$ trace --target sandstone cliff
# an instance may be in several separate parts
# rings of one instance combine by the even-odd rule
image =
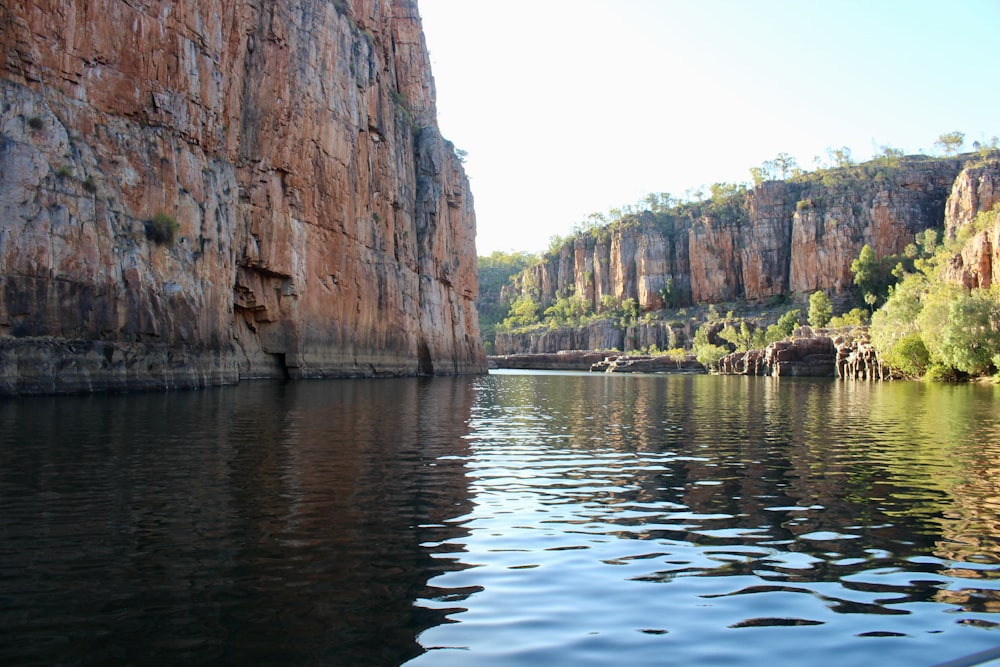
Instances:
[[[868,165],[785,181],[767,181],[729,201],[707,202],[658,213],[643,212],[610,229],[571,238],[543,262],[528,269],[518,282],[517,291],[536,289],[544,307],[560,296],[576,293],[584,296],[596,310],[605,296],[636,299],[643,312],[663,308],[664,287],[669,286],[675,305],[761,299],[793,292],[810,292],[820,289],[836,294],[851,287],[850,263],[868,243],[879,256],[902,252],[917,231],[942,226],[946,201],[962,165],[962,160],[913,157],[891,167]]]
[[[248,377],[303,377],[478,372],[485,369],[474,305],[476,290],[473,202],[462,166],[436,127],[435,91],[415,0],[280,1],[228,0],[37,2],[0,6],[0,392],[187,386],[232,382]],[[156,218],[176,222],[176,232],[153,227]]]
[[[946,206],[945,233],[952,237],[964,232],[967,237],[962,250],[945,269],[943,278],[963,285],[968,288],[988,288],[1000,283],[1000,215],[993,214],[991,223],[987,218],[987,224],[974,225],[978,214],[994,211],[1000,204],[1000,161],[989,161],[983,164],[964,170],[957,179]]]
[[[946,203],[960,185],[957,181],[967,158],[931,158],[911,155],[894,164],[869,164],[806,175],[784,181],[767,181],[738,196],[627,216],[614,226],[577,235],[516,278],[506,297],[531,293],[543,309],[563,296],[581,295],[593,312],[600,312],[607,302],[635,299],[641,311],[656,311],[665,307],[747,300],[753,301],[823,290],[834,297],[844,296],[852,286],[851,264],[866,243],[880,256],[901,253],[920,230],[943,227]],[[510,335],[497,337],[497,353],[556,351],[537,336]],[[654,335],[649,339],[663,349],[669,340],[667,335]],[[993,192],[986,181],[978,182],[977,192]],[[573,350],[588,341],[578,335]]]

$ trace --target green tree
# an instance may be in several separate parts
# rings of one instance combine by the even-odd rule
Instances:
[[[929,353],[923,341],[918,322],[923,307],[922,296],[927,286],[927,278],[921,274],[910,274],[889,290],[889,297],[884,305],[872,315],[871,325],[869,329],[872,343],[878,351],[882,359],[892,367],[911,377],[918,377],[924,373],[929,363]]]
[[[837,168],[847,168],[854,165],[851,154],[851,150],[845,146],[838,149],[834,149],[828,148],[827,151],[831,164]]]
[[[509,304],[501,295],[504,287],[511,284],[511,279],[522,271],[538,258],[534,255],[523,252],[508,252],[496,251],[488,256],[477,257],[477,272],[479,292],[476,304],[479,317],[480,331],[483,338],[488,341],[494,334],[497,326],[501,324],[508,315]]]
[[[874,161],[877,164],[886,167],[894,168],[899,167],[904,154],[903,150],[894,148],[890,146],[880,146],[881,152],[875,156]]]
[[[757,186],[766,180],[771,180],[771,174],[766,166],[759,166],[757,167],[751,167],[749,170],[753,185]]]
[[[851,262],[851,268],[854,278],[854,284],[863,302],[867,304],[872,312],[887,298],[889,287],[897,282],[906,273],[912,270],[916,259],[919,255],[915,245],[904,255],[892,255],[882,258],[878,258],[873,249],[866,243],[856,259]]]
[[[620,303],[621,323],[624,326],[631,326],[635,324],[640,313],[639,305],[636,299],[632,298],[626,298]]]
[[[869,313],[863,309],[859,308],[854,308],[849,311],[839,316],[832,317],[827,326],[834,327],[859,326],[867,324]]]
[[[707,368],[712,369],[717,369],[719,364],[720,359],[730,353],[730,350],[724,347],[712,344],[703,344],[695,347],[693,351],[698,362]]]
[[[709,324],[705,323],[695,333],[692,350],[698,362],[707,368],[712,369],[717,369],[719,360],[730,352],[729,348],[710,342]]]
[[[733,323],[727,323],[725,327],[718,333],[719,337],[733,345],[735,352],[745,352],[753,347],[754,339],[754,332],[745,320],[739,322],[739,328]]]
[[[574,295],[569,297],[559,297],[556,302],[547,308],[544,312],[545,319],[552,325],[573,325],[580,324],[585,317],[590,313],[590,303],[580,295]]]
[[[814,327],[821,328],[828,323],[832,316],[832,305],[827,295],[822,290],[818,290],[810,296],[810,307],[808,317],[809,324]]]
[[[957,131],[942,133],[935,142],[935,146],[939,147],[947,156],[956,155],[964,144],[965,137],[964,133]]]
[[[993,153],[997,151],[1000,146],[1000,138],[993,136],[990,140],[981,142],[977,141],[973,141],[973,147],[979,154],[981,159],[988,159]]]
[[[880,278],[881,269],[881,265],[874,251],[869,244],[865,244],[861,250],[858,257],[851,264],[851,270],[854,275],[854,283],[863,294],[874,293],[877,288],[877,283]]]
[[[508,317],[503,322],[503,326],[508,329],[516,328],[533,325],[539,323],[539,315],[538,317],[539,305],[531,296],[523,295],[514,300],[511,304]]]
[[[976,290],[949,300],[948,316],[938,344],[937,355],[941,362],[959,371],[972,375],[983,375],[995,371],[993,359],[1000,353],[1000,302],[987,290]]]
[[[782,179],[795,174],[798,168],[797,162],[794,157],[787,153],[782,152],[778,154],[773,161],[774,167]]]
[[[900,339],[890,355],[886,356],[886,361],[891,367],[896,369],[909,378],[918,378],[925,374],[930,363],[930,355],[919,333],[913,333]]]
[[[790,336],[799,325],[801,315],[801,311],[798,309],[793,309],[788,311],[780,317],[775,325],[784,336]]]

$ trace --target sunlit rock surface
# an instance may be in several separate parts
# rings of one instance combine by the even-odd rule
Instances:
[[[995,218],[991,224],[974,226],[978,214],[991,211],[1000,204],[1000,161],[991,161],[985,164],[964,170],[956,181],[947,203],[945,223],[945,233],[953,237],[965,230],[969,235],[961,250],[944,269],[945,278],[969,288],[988,288],[1000,282],[1000,221]]]
[[[695,219],[683,217],[656,220],[652,214],[640,213],[631,221],[602,233],[578,235],[526,271],[504,297],[536,291],[542,310],[564,295],[580,295],[599,313],[607,296],[617,301],[634,298],[641,312],[698,304],[737,301],[763,302],[771,298],[824,290],[833,299],[849,296],[853,278],[850,266],[866,243],[880,256],[902,253],[918,232],[944,227],[946,202],[950,211],[987,210],[996,199],[995,176],[963,169],[970,156],[946,159],[909,156],[893,167],[867,165],[840,172],[834,170],[822,178],[762,182],[747,193],[745,198]],[[507,334],[497,336],[496,349],[508,352],[552,352],[573,336],[574,347],[593,348],[577,334],[563,333],[559,335]],[[620,349],[638,349],[653,342],[663,350],[676,345],[666,331],[655,332],[638,342],[622,330]],[[984,271],[980,251],[975,260],[979,275]],[[964,178],[968,194],[957,203]],[[989,242],[995,246],[997,230]]]
[[[264,2],[229,0],[38,2],[0,7],[0,393],[199,386],[255,377],[358,376],[479,372],[485,369],[474,305],[476,291],[473,201],[461,163],[436,126],[435,91],[415,0]],[[175,220],[173,239],[157,241],[150,220]]]

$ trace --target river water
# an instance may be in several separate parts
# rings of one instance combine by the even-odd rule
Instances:
[[[197,392],[0,400],[0,665],[194,664],[327,665],[930,665],[1000,645],[1000,389],[994,387],[765,378],[498,372],[479,377],[246,384]]]

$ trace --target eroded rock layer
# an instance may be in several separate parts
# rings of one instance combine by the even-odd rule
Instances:
[[[0,6],[0,391],[7,393],[206,385],[264,376],[316,377],[479,372],[486,368],[476,322],[475,227],[472,197],[459,160],[437,129],[434,86],[415,0],[268,1],[256,0],[99,0],[64,2],[37,0]]]
[[[717,303],[736,300],[760,300],[775,296],[824,290],[832,295],[849,289],[852,283],[851,264],[866,243],[880,256],[901,253],[917,232],[943,225],[945,205],[965,160],[911,157],[892,167],[869,166],[831,172],[823,178],[762,182],[740,199],[732,199],[717,206],[703,205],[698,216],[640,213],[630,223],[596,234],[583,233],[570,239],[542,262],[525,270],[513,292],[536,293],[543,309],[561,296],[580,295],[596,311],[607,296],[615,300],[634,299],[642,312],[697,303]]]
[[[1000,161],[993,160],[977,166],[963,170],[956,182],[947,203],[945,222],[945,233],[952,237],[962,234],[965,239],[960,253],[953,257],[943,272],[944,278],[969,288],[988,289],[1000,283],[1000,216],[996,213],[1000,204]],[[993,215],[983,220],[979,215],[984,213]]]

